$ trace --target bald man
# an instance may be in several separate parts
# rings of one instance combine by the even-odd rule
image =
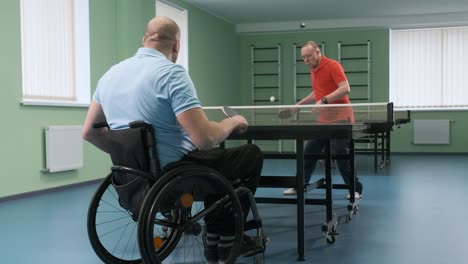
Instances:
[[[166,17],[156,17],[148,22],[142,41],[142,46],[135,55],[111,67],[99,81],[85,120],[82,133],[83,138],[109,154],[110,148],[105,136],[110,130],[126,129],[131,121],[142,120],[154,126],[159,160],[162,168],[168,164],[182,160],[187,160],[208,166],[218,171],[227,179],[240,179],[254,194],[258,184],[263,162],[263,156],[259,148],[252,144],[230,149],[212,148],[225,140],[234,131],[244,131],[248,125],[244,117],[238,115],[216,122],[208,120],[197,97],[195,88],[187,72],[182,66],[175,64],[180,47],[180,29],[174,21]],[[218,256],[218,243],[221,247],[232,244],[233,220],[232,215],[226,214],[221,218],[206,222],[209,238],[208,245],[211,251],[207,253],[208,263],[223,262],[223,256]],[[92,129],[92,124],[98,122],[107,122],[109,128]],[[247,199],[241,201],[245,216],[247,216],[249,204]]]

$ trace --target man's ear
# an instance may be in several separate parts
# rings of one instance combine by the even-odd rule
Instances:
[[[178,53],[180,49],[180,40],[176,40],[173,45],[173,52]]]

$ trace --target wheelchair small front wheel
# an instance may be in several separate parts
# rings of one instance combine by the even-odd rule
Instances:
[[[142,258],[145,263],[207,263],[204,253],[204,240],[206,233],[206,223],[218,226],[229,225],[229,223],[217,223],[212,220],[220,216],[224,218],[228,216],[233,219],[232,224],[234,228],[234,240],[225,263],[233,264],[239,255],[243,230],[243,214],[239,200],[231,184],[219,173],[206,167],[194,165],[185,165],[172,170],[160,178],[153,186],[146,197],[139,214],[140,218],[138,229],[138,239]],[[162,231],[167,228],[177,235],[170,239],[166,239]]]

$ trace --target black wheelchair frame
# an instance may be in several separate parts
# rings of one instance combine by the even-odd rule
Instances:
[[[230,211],[234,218],[235,239],[226,263],[234,263],[241,253],[241,246],[244,230],[256,229],[255,241],[259,249],[254,259],[255,263],[264,263],[264,252],[267,241],[252,193],[245,187],[235,186],[216,171],[205,166],[187,163],[180,164],[161,171],[158,159],[153,127],[141,121],[129,123],[129,129],[109,131],[109,140],[112,144],[111,158],[113,163],[110,173],[99,186],[92,198],[88,211],[87,224],[89,240],[98,257],[105,263],[121,263],[125,264],[150,263],[206,263],[203,252],[206,232],[204,221],[205,216]],[[249,197],[253,219],[244,225],[244,219],[239,198],[244,195]],[[217,200],[210,205],[203,203],[208,195],[215,196]],[[94,129],[104,127],[106,123],[93,124]],[[129,189],[132,194],[128,195]]]

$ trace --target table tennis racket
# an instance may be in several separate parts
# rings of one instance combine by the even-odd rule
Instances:
[[[282,119],[290,118],[294,113],[294,110],[293,110],[289,108],[281,110],[278,114],[278,117]]]
[[[228,106],[223,106],[222,111],[225,116],[225,117],[230,118],[228,117],[232,117],[236,115],[239,115],[239,113],[233,109]]]
[[[225,117],[229,118],[237,115],[241,115],[238,112],[231,108],[227,106],[223,106],[222,111],[225,116]],[[246,132],[247,131],[247,127],[243,127],[235,130],[236,133],[238,134],[242,134]]]

